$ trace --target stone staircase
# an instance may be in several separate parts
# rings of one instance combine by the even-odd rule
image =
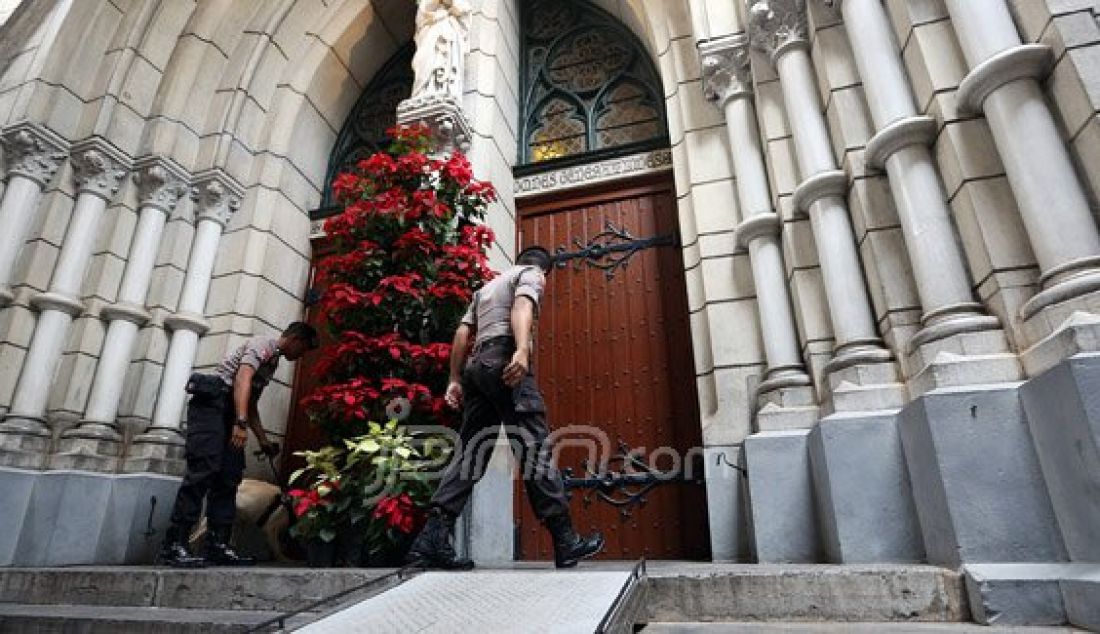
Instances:
[[[791,625],[810,629],[790,631],[967,631],[970,615],[964,581],[959,573],[944,568],[916,565],[785,565],[648,562],[634,630],[657,633],[770,631],[765,626]],[[393,570],[280,568],[177,570],[142,567],[77,567],[65,568],[0,570],[0,632],[161,633],[246,631],[259,624],[322,599],[387,577]],[[482,610],[483,622],[493,622],[493,611],[504,613],[515,627],[479,627],[477,633],[588,631],[588,626],[568,626],[571,607],[596,592],[583,589],[590,585],[615,586],[632,570],[632,562],[594,562],[566,572],[555,572],[548,564],[530,563],[468,573],[423,573],[408,580],[349,594],[339,602],[292,617],[285,623],[287,631],[313,623],[315,631],[350,631],[347,626],[386,607],[416,605],[422,632],[474,631],[454,625],[470,622],[470,605]],[[529,598],[539,594],[520,591],[534,582],[550,589],[556,609],[541,616]],[[417,600],[415,589],[438,596],[441,588],[455,589],[449,603],[431,616],[431,602]],[[483,595],[491,587],[509,588],[511,599],[490,601]],[[318,627],[322,623],[340,624],[339,614],[354,615],[338,629]],[[405,631],[374,624],[363,632]],[[470,602],[463,603],[461,593],[470,592]]]

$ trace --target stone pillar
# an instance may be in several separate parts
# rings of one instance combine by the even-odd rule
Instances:
[[[191,373],[200,337],[210,328],[203,315],[220,237],[232,213],[239,207],[244,188],[220,169],[212,169],[194,176],[192,198],[195,202],[197,223],[186,275],[176,313],[165,319],[165,324],[172,332],[151,426],[134,439],[130,452],[123,465],[124,472],[182,473],[183,438],[180,427],[186,397],[185,386]]]
[[[867,143],[865,158],[869,166],[887,171],[922,306],[922,328],[909,341],[909,371],[911,390],[917,393],[962,382],[974,384],[1019,380],[1022,373],[997,318],[987,314],[976,299],[950,215],[947,200],[929,148],[937,136],[937,122],[931,117],[918,115],[916,104],[885,9],[879,0],[825,0],[831,4],[840,6],[877,134]],[[966,363],[965,371],[946,372],[936,366],[939,352],[950,352],[952,364]]]
[[[32,298],[31,303],[40,313],[16,388],[12,406],[0,427],[0,448],[7,449],[0,457],[6,465],[37,468],[43,465],[50,440],[50,430],[46,422],[46,413],[51,386],[73,319],[85,309],[81,299],[81,287],[107,204],[117,192],[130,166],[129,158],[101,138],[93,138],[73,146],[71,153],[77,196],[74,208],[48,291]]]
[[[1043,44],[1022,44],[1005,0],[947,0],[947,7],[970,71],[960,85],[957,98],[961,111],[985,114],[1041,271],[1041,290],[1020,309],[1026,321],[1045,308],[1100,289],[1100,238],[1085,193],[1038,82],[1048,73],[1054,61],[1051,49]]]
[[[818,95],[818,89],[808,51],[807,20],[804,0],[749,0],[749,27],[751,45],[768,55],[777,68],[802,179],[793,196],[796,211],[809,213],[820,263],[831,321],[836,341],[833,358],[825,367],[831,389],[829,407],[833,409],[872,410],[901,406],[906,400],[904,387],[897,383],[898,374],[890,353],[878,335],[846,204],[847,179],[833,155]],[[848,391],[846,385],[879,385],[875,390]]]
[[[172,160],[157,156],[150,156],[135,162],[133,178],[138,187],[139,219],[122,279],[116,303],[102,308],[102,314],[109,324],[84,416],[79,425],[63,434],[59,442],[58,451],[51,461],[51,467],[110,472],[116,468],[122,438],[116,422],[116,416],[133,347],[139,328],[150,319],[145,302],[163,229],[178,200],[186,191],[188,174]]]
[[[9,304],[14,298],[10,287],[19,250],[26,240],[36,214],[42,192],[67,156],[68,142],[43,126],[25,121],[5,128],[0,136],[7,168],[7,182],[0,205],[0,262],[0,308]]]
[[[780,241],[782,222],[772,208],[769,188],[754,107],[748,38],[742,34],[699,43],[706,97],[724,111],[729,135],[739,200],[743,216],[735,235],[739,247],[748,249],[754,278],[767,370],[758,390],[757,432],[812,427],[818,415],[812,384],[803,364],[787,285]]]

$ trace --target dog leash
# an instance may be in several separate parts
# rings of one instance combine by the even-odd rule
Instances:
[[[293,523],[295,516],[293,512],[293,507],[289,496],[286,490],[280,481],[278,471],[274,461],[274,457],[261,449],[253,452],[254,457],[265,457],[271,471],[274,483],[279,488],[279,496],[268,507],[254,523],[261,528],[275,512],[279,507],[285,507],[290,515],[291,523]]]

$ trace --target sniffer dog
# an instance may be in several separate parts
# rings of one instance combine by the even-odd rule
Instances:
[[[284,540],[291,523],[292,515],[279,487],[269,482],[247,478],[242,480],[236,495],[236,518],[233,533],[236,544],[250,544],[260,541],[266,545],[274,560],[281,562],[294,561],[285,553]],[[207,521],[204,515],[189,539],[193,552],[207,532]],[[257,540],[257,535],[261,536],[262,540]]]

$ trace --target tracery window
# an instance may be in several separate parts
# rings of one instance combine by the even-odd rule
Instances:
[[[617,154],[667,145],[667,130],[659,80],[650,58],[637,38],[613,17],[584,0],[523,0],[521,10],[522,33],[522,101],[520,131],[520,164],[536,164],[585,155],[586,160],[604,154]]]
[[[313,215],[316,219],[338,211],[332,196],[332,183],[337,175],[360,160],[387,147],[386,130],[396,124],[396,110],[399,102],[410,96],[414,79],[411,62],[415,48],[411,42],[391,57],[375,75],[363,92],[345,121],[330,156],[321,206]]]

